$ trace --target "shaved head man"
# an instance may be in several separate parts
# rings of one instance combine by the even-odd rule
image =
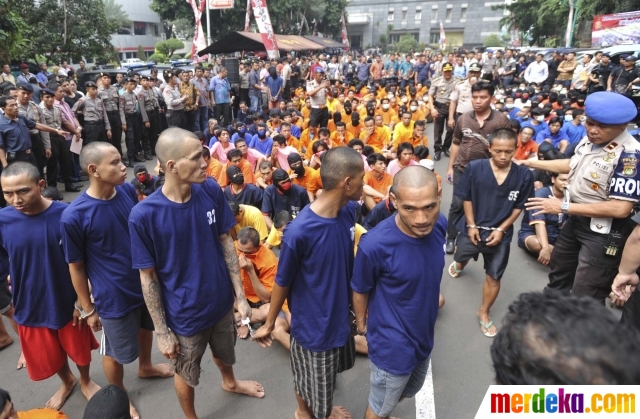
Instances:
[[[265,395],[263,387],[257,382],[235,380],[232,366],[235,362],[234,294],[238,311],[246,322],[252,312],[244,293],[236,249],[229,232],[237,223],[217,182],[206,177],[202,146],[196,135],[180,128],[170,128],[161,133],[156,146],[156,153],[165,174],[165,182],[162,188],[134,207],[129,220],[134,268],[139,269],[143,294],[156,330],[159,349],[166,358],[171,359],[175,367],[174,383],[180,404],[187,419],[197,418],[194,405],[194,388],[199,382],[201,360],[208,345],[222,376],[223,390],[261,398]]]
[[[385,219],[361,238],[358,249],[351,283],[358,335],[367,335],[369,357],[371,372],[370,391],[365,419],[388,418],[401,399],[413,397],[422,387],[429,368],[430,356],[434,343],[434,328],[439,305],[440,283],[444,266],[447,220],[440,210],[441,195],[435,174],[422,166],[409,166],[399,171],[395,177],[390,196],[397,209],[395,216]],[[417,265],[416,260],[424,261]]]
[[[295,416],[300,419],[339,419],[352,417],[345,408],[333,405],[333,394],[337,374],[352,367],[355,361],[355,343],[350,334],[349,321],[349,287],[345,279],[351,276],[353,264],[353,251],[357,205],[353,201],[361,198],[364,181],[364,164],[359,153],[348,147],[338,147],[330,150],[324,155],[320,172],[324,190],[313,203],[305,207],[287,227],[287,234],[283,237],[279,260],[279,267],[271,297],[271,306],[265,324],[255,333],[255,339],[263,346],[271,346],[275,322],[285,300],[289,294],[289,307],[294,321],[291,326],[291,361],[295,393],[298,404]]]

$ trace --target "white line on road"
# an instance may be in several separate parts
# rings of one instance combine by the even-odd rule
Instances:
[[[436,419],[435,410],[434,392],[433,383],[432,365],[430,361],[426,378],[422,388],[415,396],[416,410],[416,419]]]

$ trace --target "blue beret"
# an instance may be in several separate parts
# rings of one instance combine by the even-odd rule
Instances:
[[[315,73],[323,73],[325,72],[323,68],[319,66],[315,68]]]
[[[585,115],[590,118],[602,124],[611,125],[625,124],[633,120],[637,114],[637,110],[635,105],[632,100],[620,94],[612,92],[597,92],[588,96],[585,102]]]
[[[20,89],[26,90],[27,91],[33,93],[34,90],[31,84],[24,82],[19,82],[17,87]]]
[[[53,90],[46,88],[44,89],[42,89],[42,95],[48,95],[55,96],[55,92]]]

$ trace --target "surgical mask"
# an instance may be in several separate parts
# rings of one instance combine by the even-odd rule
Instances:
[[[496,100],[500,101],[503,97],[501,94],[496,94],[498,95],[495,95]]]
[[[414,106],[410,106],[410,110],[413,112],[415,112],[418,108],[417,106],[413,105]]]
[[[388,110],[390,107],[390,105],[388,104],[383,104],[382,107],[383,110]]]
[[[394,95],[391,93],[390,93],[386,96],[390,99],[393,98]]]
[[[562,90],[562,86],[558,86],[554,88],[555,91],[560,92]]]
[[[403,97],[401,100],[402,103],[406,103],[408,102],[408,98],[407,97]]]
[[[565,121],[569,122],[573,121],[573,116],[571,115],[565,115],[564,118]]]
[[[560,92],[560,94],[565,95],[567,94],[567,90],[566,89],[562,89]]]
[[[514,104],[512,103],[506,103],[505,106],[505,108],[510,109],[514,108]]]
[[[540,122],[544,121],[544,116],[540,115],[541,116],[537,116],[536,119],[536,120]]]
[[[526,86],[522,85],[518,88],[522,90],[526,89]]]
[[[420,100],[419,99],[418,104],[421,106],[425,104],[425,102],[421,100]]]

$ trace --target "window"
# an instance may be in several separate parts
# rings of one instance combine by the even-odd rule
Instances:
[[[466,20],[467,14],[467,7],[462,7],[461,10],[461,15],[460,19],[462,20]]]
[[[411,32],[407,33],[394,33],[390,34],[388,38],[388,42],[391,44],[395,44],[399,42],[402,37],[407,35],[411,36],[417,41],[419,41],[419,32]]]
[[[389,11],[388,14],[388,21],[394,21],[394,13],[393,11]]]
[[[156,24],[153,25],[154,31],[154,36],[159,36],[159,34],[158,25]]]
[[[134,22],[134,35],[146,35],[146,23],[144,22]]]
[[[407,12],[408,11],[404,10],[402,12],[402,21],[406,21],[407,19]]]
[[[415,15],[415,20],[417,21],[421,21],[422,17],[421,14],[421,10],[416,10]]]
[[[446,12],[446,16],[445,19],[447,20],[451,20],[452,16],[452,9],[450,8],[448,8]]]
[[[432,10],[432,21],[437,21],[438,17],[438,10],[439,9],[435,8],[433,9]]]
[[[440,36],[439,32],[432,32],[434,33],[430,33],[430,38],[429,43],[432,44],[438,44],[440,40]]]

